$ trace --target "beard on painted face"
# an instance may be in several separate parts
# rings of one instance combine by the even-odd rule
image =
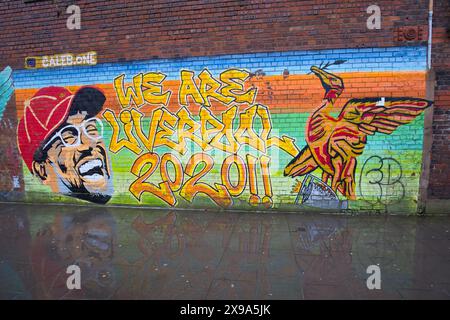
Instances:
[[[86,120],[79,114],[69,117],[67,122],[58,133],[54,134],[56,138],[46,150],[47,158],[47,162],[51,167],[56,175],[58,185],[56,189],[65,194],[88,201],[105,204],[111,197],[113,188],[112,187],[111,175],[107,153],[101,135],[90,120]]]
[[[56,173],[60,181],[67,189],[67,194],[74,197],[92,202],[104,204],[112,197],[112,185],[110,169],[108,163],[106,151],[102,141],[98,141],[94,148],[90,147],[81,151],[77,150],[69,150],[72,148],[61,146],[61,149],[70,149],[58,151],[58,158],[53,161],[49,159],[53,164],[52,166]]]

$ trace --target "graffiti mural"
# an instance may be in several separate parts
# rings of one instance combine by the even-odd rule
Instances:
[[[368,203],[377,210],[385,205],[376,199],[391,189],[376,188],[373,178],[374,172],[357,175],[370,157],[395,158],[401,164],[388,170],[393,178],[397,176],[401,167],[401,182],[405,192],[399,203],[413,210],[418,196],[423,134],[423,111],[433,103],[425,99],[425,51],[419,47],[326,50],[315,52],[300,51],[151,60],[76,67],[62,67],[49,70],[21,70],[16,73],[17,139],[24,166],[23,172],[26,200],[69,202],[88,201],[103,204],[125,204],[164,207],[212,207],[254,209],[297,209],[313,207],[332,210],[355,210]]]
[[[295,201],[296,204],[313,207],[327,209],[347,209],[348,205],[348,200],[343,200],[341,201],[334,191],[323,181],[314,176],[307,174],[303,181],[298,181],[294,188],[294,192],[298,192],[297,197]]]
[[[326,183],[331,179],[331,187],[334,192],[338,191],[349,199],[356,200],[355,183],[356,157],[362,154],[367,141],[367,135],[373,135],[378,132],[386,134],[390,134],[401,125],[409,123],[424,111],[427,107],[431,106],[433,102],[424,99],[404,97],[399,98],[391,97],[352,99],[347,102],[343,107],[337,118],[331,116],[331,111],[337,98],[341,95],[344,89],[343,79],[324,70],[331,64],[327,64],[324,68],[312,66],[311,70],[320,80],[325,92],[324,98],[320,106],[307,120],[306,139],[307,144],[295,158],[285,167],[284,175],[293,177],[305,175],[318,167],[322,168],[322,180]]]
[[[139,74],[133,77],[133,87],[124,88],[123,75],[115,79],[114,87],[122,108],[118,114],[107,108],[103,115],[112,129],[110,151],[116,153],[126,148],[138,156],[129,170],[137,178],[128,189],[139,202],[144,193],[152,194],[171,206],[175,206],[178,202],[176,194],[187,202],[192,202],[197,195],[201,194],[209,198],[219,206],[228,207],[232,205],[235,197],[240,196],[247,188],[250,193],[248,200],[251,205],[262,204],[269,208],[273,205],[270,171],[270,148],[277,148],[292,155],[299,152],[291,137],[272,135],[272,124],[269,110],[266,106],[256,103],[256,88],[245,89],[244,84],[251,74],[245,70],[231,69],[222,72],[216,80],[206,68],[198,76],[198,86],[194,79],[195,73],[183,69],[180,74],[181,81],[177,97],[170,91],[162,91],[161,83],[167,76],[160,73]],[[145,123],[145,115],[138,109],[145,103],[163,105],[152,110],[147,130]],[[220,179],[211,183],[203,182],[220,160]],[[210,99],[214,99],[226,107],[220,116],[212,112]],[[262,195],[258,192],[256,167],[260,165],[264,191]],[[166,108],[171,97],[177,98],[179,109],[175,114]],[[194,115],[187,107],[190,101],[200,105],[198,113]],[[159,182],[155,183],[148,182],[149,177],[156,176],[155,170],[159,171]],[[237,173],[237,181],[231,181],[230,172],[234,166]],[[155,152],[160,147],[166,148],[169,152],[159,153]],[[260,130],[255,129],[257,120],[262,124]],[[125,134],[124,138],[118,139],[121,128]],[[188,155],[184,166],[181,157]],[[172,166],[174,170],[169,172],[168,165]],[[211,154],[213,150],[217,152],[213,158]],[[143,82],[147,89],[142,91]],[[238,112],[240,106],[242,111]]]
[[[366,160],[361,169],[359,181],[360,185],[369,185],[373,188],[377,188],[375,193],[379,195],[375,200],[369,196],[367,202],[371,204],[381,204],[386,207],[402,200],[405,196],[405,186],[402,181],[403,173],[401,165],[399,161],[393,158],[381,158],[378,156],[372,156]],[[365,189],[370,190],[370,188],[361,188],[361,198],[365,200]]]
[[[12,70],[10,67],[6,67],[3,71],[0,72],[0,121],[3,117],[3,114],[10,99],[14,92],[14,90],[12,78]]]
[[[114,294],[117,277],[117,272],[113,262],[117,246],[117,239],[116,221],[107,208],[84,209],[74,210],[70,213],[56,213],[49,222],[43,223],[37,231],[29,245],[30,262],[33,271],[32,275],[36,283],[32,293],[40,299],[87,299],[101,295],[107,298]],[[77,265],[83,270],[81,281],[81,290],[70,290],[67,286],[67,268],[71,265]]]
[[[41,89],[30,99],[25,102],[24,115],[18,124],[17,135],[18,146],[26,166],[34,176],[38,178],[43,184],[49,186],[53,192],[58,192],[85,200],[100,203],[105,203],[111,198],[113,187],[111,179],[110,163],[102,137],[102,121],[96,117],[105,102],[105,96],[101,91],[93,87],[83,87],[74,94],[62,87],[46,87]]]
[[[20,200],[23,189],[23,185],[20,158],[18,153],[16,144],[8,138],[3,137],[14,137],[17,120],[16,119],[16,107],[15,103],[13,79],[12,75],[13,71],[10,67],[6,67],[0,73],[0,200]]]

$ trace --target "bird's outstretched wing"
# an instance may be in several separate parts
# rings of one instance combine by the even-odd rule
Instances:
[[[4,111],[8,102],[14,91],[12,77],[12,70],[10,67],[6,67],[3,71],[0,72],[0,120],[2,119]]]
[[[357,125],[361,131],[369,135],[373,135],[377,132],[388,134],[392,133],[398,126],[409,123],[413,120],[427,108],[431,106],[434,102],[418,98],[402,97],[398,98],[394,97],[387,97],[385,98],[373,98],[353,99],[349,100],[343,108],[339,117],[339,119],[348,121]]]

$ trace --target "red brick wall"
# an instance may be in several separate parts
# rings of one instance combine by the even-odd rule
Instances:
[[[50,54],[63,51],[80,52],[94,50],[100,53],[99,63],[123,60],[145,59],[156,57],[194,56],[233,53],[361,47],[381,47],[399,45],[395,38],[394,27],[406,25],[422,25],[426,31],[428,0],[383,1],[335,0],[309,1],[178,1],[131,1],[117,0],[77,1],[82,13],[82,30],[70,30],[66,29],[66,8],[75,1],[44,1],[26,4],[21,1],[2,0],[2,18],[0,22],[2,33],[2,62],[14,68],[22,68],[25,56]],[[380,5],[382,16],[382,28],[378,30],[367,30],[366,25],[367,16],[366,9],[371,4]]]
[[[93,50],[99,53],[99,63],[141,59],[257,52],[341,48],[397,46],[409,44],[396,40],[396,28],[403,26],[420,26],[425,30],[423,40],[412,42],[413,46],[426,43],[428,0],[376,1],[361,1],[357,0],[287,1],[140,1],[120,0],[76,1],[82,11],[82,30],[70,30],[66,28],[66,8],[75,1],[37,1],[31,3],[15,0],[3,0],[0,4],[1,17],[0,22],[1,37],[0,62],[2,66],[9,65],[14,69],[22,69],[25,56],[41,55],[68,52],[78,53]],[[436,83],[432,154],[431,158],[429,196],[433,198],[450,198],[450,149],[449,144],[450,92],[449,0],[436,0],[435,4],[433,52],[433,66],[436,72]],[[382,16],[382,28],[378,30],[367,30],[366,25],[367,16],[366,9],[371,4],[380,5]]]
[[[433,140],[431,157],[430,178],[428,193],[429,198],[440,199],[438,198],[450,199],[450,3],[447,1],[437,1],[434,10],[432,61],[433,67],[436,73],[435,100],[433,123]]]

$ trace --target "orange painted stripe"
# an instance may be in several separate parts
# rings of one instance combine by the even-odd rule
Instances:
[[[248,89],[252,85],[258,88],[256,102],[267,106],[271,113],[310,113],[319,106],[324,95],[324,91],[319,80],[315,75],[303,75],[275,76],[265,76],[259,79],[254,78],[246,83]],[[425,72],[372,72],[370,73],[343,73],[339,74],[344,80],[345,88],[343,93],[336,102],[336,111],[338,111],[348,99],[370,97],[401,97],[405,96],[421,98],[425,98]],[[181,83],[177,80],[168,80],[163,83],[164,90],[171,90],[172,94],[168,108],[171,112],[175,112],[179,109],[178,100],[178,88]],[[104,106],[116,111],[121,110],[112,84],[101,84],[96,86],[104,90],[107,100]],[[22,116],[24,101],[32,97],[38,89],[16,89],[16,102],[19,120]],[[211,108],[212,112],[217,115],[224,111],[229,107],[213,100]],[[200,108],[189,99],[190,104],[189,109],[195,116]],[[142,106],[141,111],[147,114],[156,106]],[[74,91],[80,86],[68,86],[68,90]]]

